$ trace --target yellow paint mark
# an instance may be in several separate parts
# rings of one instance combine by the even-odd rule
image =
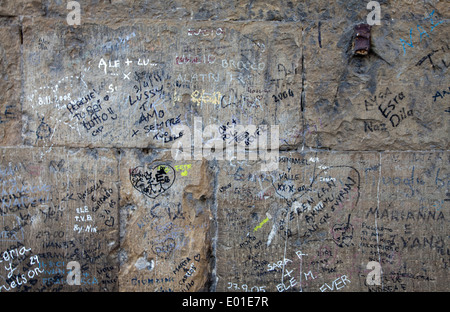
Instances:
[[[220,92],[208,93],[204,91],[206,90],[202,90],[202,92],[195,90],[191,95],[191,100],[198,106],[201,104],[220,104],[222,96]]]
[[[254,232],[255,232],[264,225],[268,220],[269,222],[269,217],[268,217],[262,221],[259,225],[254,228]]]

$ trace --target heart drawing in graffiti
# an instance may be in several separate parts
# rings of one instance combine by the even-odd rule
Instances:
[[[286,206],[273,212],[275,223],[269,236],[268,243],[269,246],[276,232],[280,233],[282,238],[286,238],[297,236],[303,240],[314,239],[314,235],[322,233],[324,226],[333,220],[338,222],[332,228],[331,233],[333,241],[340,247],[350,246],[353,235],[353,226],[350,222],[350,214],[345,218],[347,220],[339,222],[345,211],[352,211],[358,204],[360,193],[360,174],[358,170],[350,166],[330,166],[316,174],[313,173],[310,184],[301,184],[301,179],[298,179],[299,185],[296,180],[272,181],[272,184],[277,194],[286,201]],[[289,226],[289,223],[296,219],[302,223],[295,226]],[[324,176],[334,176],[334,178],[324,178]]]
[[[172,253],[176,246],[176,242],[173,238],[169,238],[158,244],[154,244],[152,248],[153,252],[158,255],[165,259],[169,257]]]
[[[169,165],[165,164],[162,164],[149,168],[149,165],[145,167],[139,166],[133,169],[130,169],[130,180],[134,188],[143,194],[153,199],[154,199],[169,189],[173,184],[175,180],[175,170]]]

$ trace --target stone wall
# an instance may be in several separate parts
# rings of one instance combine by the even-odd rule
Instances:
[[[292,291],[448,291],[450,262],[449,78],[450,1],[381,1],[381,21],[370,29],[370,48],[367,55],[355,55],[356,25],[367,23],[367,1],[195,1],[78,1],[79,7],[67,7],[67,1],[0,1],[0,92],[1,291],[138,291],[142,292],[221,291],[283,292]],[[77,24],[70,16],[81,18]]]

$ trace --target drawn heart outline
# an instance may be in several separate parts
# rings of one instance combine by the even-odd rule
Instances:
[[[138,166],[133,169],[129,169],[131,183],[135,189],[142,193],[150,198],[154,199],[169,189],[173,184],[175,180],[176,174],[174,168],[167,164],[159,164],[152,167],[151,168],[149,163],[147,166]]]
[[[152,251],[156,254],[165,258],[169,257],[175,248],[176,246],[176,241],[172,238],[167,238],[167,239],[162,242],[162,243],[155,245],[152,246]]]
[[[292,194],[286,195],[286,193],[278,192],[274,182],[272,184],[278,194],[286,201],[287,207],[281,210],[280,216],[276,217],[279,232],[287,234],[280,236],[284,238],[293,235],[291,229],[286,227],[285,219],[293,215],[303,213],[309,214],[307,224],[312,220],[314,222],[314,215],[323,210],[326,202],[330,210],[329,212],[337,211],[342,209],[342,204],[348,200],[352,203],[352,209],[357,206],[360,196],[360,174],[358,170],[351,166],[331,166],[326,169],[313,176],[313,178],[309,186],[296,189],[294,187]],[[353,227],[350,223],[350,216],[347,223],[340,226],[336,224],[332,231],[334,241],[339,247],[348,246],[350,241],[353,236]],[[338,168],[338,170],[347,169],[347,179],[343,181],[339,178],[340,185],[334,182],[337,180],[322,181],[318,178],[326,171],[329,173]],[[311,201],[311,205],[304,206],[302,203],[302,198],[307,202]],[[352,192],[356,192],[355,196],[349,196],[350,187]],[[269,236],[268,246],[273,237],[272,232]],[[320,195],[312,190],[321,190]],[[318,223],[327,223],[323,219]],[[338,172],[337,176],[345,176]],[[324,190],[333,190],[330,192],[324,192]]]

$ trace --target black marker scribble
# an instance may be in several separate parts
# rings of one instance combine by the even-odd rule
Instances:
[[[163,193],[167,190],[173,185],[175,178],[175,170],[170,166],[165,164],[163,165],[158,165],[152,168],[146,169],[144,167],[140,166],[130,170],[130,180],[134,188],[143,194],[153,199],[157,197]]]

